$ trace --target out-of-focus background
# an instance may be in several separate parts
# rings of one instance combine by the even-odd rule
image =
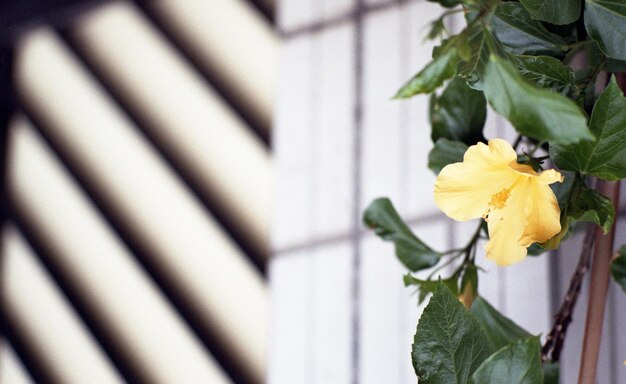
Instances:
[[[2,240],[1,277],[3,342],[0,346],[0,383],[323,383],[415,383],[409,351],[421,308],[411,290],[402,286],[403,270],[389,246],[362,229],[361,212],[376,197],[388,195],[418,235],[437,249],[465,243],[475,224],[455,224],[437,212],[432,199],[433,174],[425,167],[430,141],[426,96],[406,101],[390,101],[395,89],[428,61],[433,44],[424,40],[428,23],[442,12],[438,5],[424,0],[18,0],[0,3],[0,89]],[[484,261],[479,290],[492,304],[533,333],[547,333],[576,264],[580,235],[556,254],[532,259],[505,269]],[[605,322],[598,383],[626,383],[626,330],[616,314],[626,312],[626,296],[613,284]],[[584,287],[564,353],[562,383],[575,383],[587,295]],[[491,114],[485,136],[513,138],[503,120]],[[619,216],[617,245],[626,242],[624,211]],[[452,18],[449,28],[460,29],[463,21]]]

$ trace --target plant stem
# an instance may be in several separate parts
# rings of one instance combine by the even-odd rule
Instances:
[[[591,251],[593,245],[595,230],[595,226],[589,225],[585,235],[577,267],[570,281],[569,287],[557,314],[554,317],[554,323],[552,328],[546,339],[546,341],[542,349],[542,361],[549,361],[558,362],[565,337],[568,327],[572,320],[572,314],[576,304],[583,279],[589,268]]]
[[[610,269],[610,263],[612,258],[615,229],[615,223],[606,236],[601,229],[597,227],[595,238],[596,245],[594,251],[587,314],[582,349],[578,384],[595,384],[596,371],[601,340],[604,313],[608,288]],[[599,181],[598,188],[599,192],[610,198],[615,206],[619,198],[619,182]]]

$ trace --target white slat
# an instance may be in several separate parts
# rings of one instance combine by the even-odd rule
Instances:
[[[17,57],[16,82],[20,97],[45,124],[42,128],[81,167],[91,184],[95,187],[127,234],[141,245],[150,254],[152,266],[168,279],[168,286],[175,286],[208,331],[218,336],[247,374],[259,381],[264,375],[266,333],[257,331],[266,327],[266,292],[261,276],[223,231],[149,145],[60,41],[48,31],[39,31],[29,36],[20,47]],[[262,185],[254,185],[253,190],[265,190]]]
[[[25,338],[30,347],[36,354],[36,358],[52,382],[72,384],[92,383],[113,384],[125,382],[120,376],[66,299],[52,280],[47,272],[13,227],[6,227],[3,232],[3,254],[2,291],[5,317]]]
[[[0,345],[0,383],[15,384],[35,384],[17,355],[13,349],[4,340]]]
[[[252,112],[255,119],[260,122],[265,134],[269,134],[272,120],[278,44],[278,40],[270,25],[248,0],[216,0],[208,1],[186,0],[160,0],[146,3],[178,38],[183,40],[194,56],[208,73],[213,73],[226,83],[244,107]]]
[[[224,101],[159,33],[144,15],[130,2],[113,1],[83,16],[73,25],[71,34],[94,67],[98,69],[121,95],[122,102],[127,103],[140,117],[161,148],[191,175],[200,187],[202,194],[217,201],[225,213],[232,218],[239,232],[264,255],[267,248],[272,176],[270,158],[262,143]],[[243,51],[241,46],[228,41],[227,44]],[[254,66],[263,64],[253,61],[249,64]]]
[[[9,163],[9,182],[13,205],[26,222],[45,243],[54,263],[67,277],[76,293],[100,322],[108,337],[141,378],[150,383],[226,383],[230,382],[213,359],[207,353],[179,315],[166,300],[157,287],[114,235],[104,220],[100,217],[43,142],[24,119],[13,121]],[[26,316],[19,321],[39,322],[48,315]],[[16,286],[15,294],[24,295],[26,287]],[[19,296],[15,296],[15,305],[20,304]],[[50,348],[46,354],[56,355]],[[82,379],[81,383],[94,381]],[[28,286],[28,278],[22,281]]]

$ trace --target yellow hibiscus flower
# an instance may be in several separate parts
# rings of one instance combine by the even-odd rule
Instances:
[[[458,221],[465,221],[481,217],[487,221],[490,240],[485,246],[487,257],[503,267],[520,261],[527,255],[527,247],[533,243],[546,241],[561,231],[560,212],[557,200],[549,185],[555,182],[563,182],[563,176],[553,169],[538,173],[529,166],[517,163],[517,154],[509,143],[501,139],[491,139],[487,144],[479,143],[468,148],[464,156],[463,162],[450,164],[443,168],[436,180],[434,194],[436,204],[446,215]]]

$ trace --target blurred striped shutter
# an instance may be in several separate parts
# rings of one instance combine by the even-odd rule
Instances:
[[[278,41],[271,22],[272,1],[221,0],[217,1],[171,0],[139,1],[103,1],[56,27],[41,24],[13,41],[13,84],[18,110],[8,123],[3,186],[7,213],[2,233],[2,314],[5,339],[0,350],[0,383],[260,383],[265,381],[267,295],[265,271],[271,205],[272,166],[269,147]]]

